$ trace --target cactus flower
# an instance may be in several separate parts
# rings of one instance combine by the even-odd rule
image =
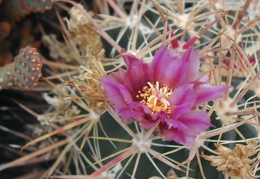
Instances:
[[[199,71],[200,63],[199,57],[197,52],[191,48],[181,55],[169,45],[162,45],[156,53],[152,62],[148,64],[131,54],[129,54],[122,50],[122,56],[127,66],[127,70],[120,69],[116,72],[102,78],[102,82],[104,86],[104,90],[108,101],[113,107],[116,113],[122,117],[123,122],[128,123],[135,121],[139,122],[142,128],[149,129],[157,125],[156,131],[161,136],[163,140],[174,141],[181,144],[190,144],[195,140],[196,136],[205,131],[211,126],[210,119],[207,113],[198,109],[198,105],[222,97],[227,87],[225,86],[216,86],[209,84],[207,75]]]

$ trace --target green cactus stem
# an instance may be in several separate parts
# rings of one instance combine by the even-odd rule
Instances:
[[[5,66],[0,69],[0,89],[7,89],[11,87],[17,87],[21,89],[30,89],[37,85],[38,80],[41,76],[41,70],[42,64],[40,61],[40,56],[36,49],[32,47],[28,46],[26,47],[21,49],[19,55],[16,56],[13,63]]]

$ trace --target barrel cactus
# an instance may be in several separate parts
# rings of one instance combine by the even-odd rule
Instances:
[[[21,152],[31,145],[42,144],[47,141],[58,140],[25,157],[0,165],[0,170],[22,165],[23,163],[43,154],[52,155],[54,150],[60,151],[55,160],[42,176],[56,178],[147,178],[154,179],[165,178],[169,179],[178,178],[258,178],[259,172],[259,114],[258,110],[259,90],[259,32],[258,1],[248,0],[235,3],[231,1],[163,1],[159,0],[145,1],[118,1],[108,0],[87,2],[83,5],[64,0],[64,4],[59,6],[66,10],[70,7],[69,16],[60,21],[65,37],[64,49],[69,49],[75,54],[76,60],[69,65],[60,61],[55,65],[60,69],[55,72],[62,83],[57,85],[54,81],[45,80],[55,88],[43,96],[50,106],[43,115],[33,113],[43,126],[50,125],[50,131],[40,135],[23,146]],[[87,7],[93,7],[92,11],[88,11]],[[54,63],[45,63],[54,66]],[[62,48],[61,42],[58,48]]]

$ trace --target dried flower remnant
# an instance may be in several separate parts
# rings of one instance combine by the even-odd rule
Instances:
[[[71,118],[71,117],[79,115],[81,111],[80,110],[77,106],[72,103],[71,99],[67,98],[64,97],[66,96],[62,93],[60,92],[62,91],[65,93],[69,93],[69,91],[68,87],[63,86],[58,84],[57,89],[53,89],[49,94],[45,93],[42,94],[43,98],[45,99],[48,104],[50,104],[49,112],[44,112],[46,113],[37,116],[37,120],[42,124],[40,125],[50,125],[50,123],[55,122],[65,122],[62,120]]]
[[[206,155],[202,154],[202,157],[211,162],[210,164],[213,166],[217,167],[217,170],[222,172],[224,174],[228,175],[229,177],[236,178],[251,179],[256,178],[258,177],[252,174],[252,169],[250,165],[254,163],[256,159],[256,158],[251,159],[250,157],[254,155],[259,151],[255,150],[254,150],[258,143],[258,142],[259,141],[255,140],[250,141],[247,145],[237,144],[235,148],[232,150],[220,144],[215,144],[216,148],[216,152],[218,153],[218,156]]]
[[[83,66],[80,66],[79,70],[80,72],[79,76],[75,76],[74,75],[73,80],[64,82],[65,85],[73,86],[79,93],[85,99],[86,99],[88,105],[94,112],[98,114],[102,114],[105,110],[105,108],[103,104],[105,98],[103,90],[103,86],[100,80],[102,76],[106,75],[106,72],[102,63],[101,60],[104,56],[104,50],[101,50],[98,55],[94,56],[87,56],[88,61],[87,65]]]
[[[65,18],[69,31],[70,31],[69,38],[77,44],[80,48],[80,52],[84,55],[85,55],[89,56],[90,54],[95,56],[99,54],[102,49],[102,44],[101,39],[97,31],[89,21],[82,13],[77,7],[72,7],[69,12],[70,14],[70,19]],[[77,5],[83,8],[83,6],[79,4]]]
[[[170,45],[162,45],[156,53],[152,62],[148,64],[132,55],[125,53],[122,54],[125,62],[128,68],[125,72],[122,68],[117,72],[112,73],[108,76],[102,78],[102,82],[104,86],[106,96],[108,100],[112,105],[119,116],[121,116],[124,122],[129,123],[136,121],[140,122],[142,128],[149,129],[157,125],[157,131],[164,140],[173,141],[183,144],[190,144],[195,140],[196,136],[204,131],[211,126],[210,119],[207,113],[196,109],[203,103],[222,97],[227,87],[225,86],[215,86],[208,84],[208,77],[203,73],[199,72],[200,61],[197,52],[190,48],[182,55],[178,54]]]
[[[230,115],[230,113],[234,113],[238,111],[238,106],[237,104],[231,105],[234,100],[232,98],[228,97],[225,99],[220,100],[216,103],[215,104],[215,108],[214,108],[218,117],[215,119],[219,119],[222,123],[224,125],[229,125],[235,122],[238,116],[236,115]]]
[[[69,48],[65,43],[61,42],[58,40],[56,35],[54,34],[48,34],[50,35],[46,35],[42,36],[42,41],[45,46],[48,47],[49,51],[50,51],[49,54],[51,58],[57,61],[65,62],[68,64],[74,64],[77,62],[77,58],[78,58],[75,52],[71,51]]]
[[[89,107],[98,114],[102,114],[105,110],[103,103],[105,97],[104,97],[102,85],[100,82],[101,77],[102,77],[100,73],[91,69],[83,67],[81,67],[81,72],[82,70],[83,74],[76,76],[75,75],[73,81],[68,81],[63,84],[67,85],[72,86],[76,88],[76,89],[87,101]]]
[[[171,168],[167,174],[167,179],[189,179],[186,177],[178,177],[174,170],[172,169]]]

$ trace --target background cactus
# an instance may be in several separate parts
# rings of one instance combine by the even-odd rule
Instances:
[[[6,36],[7,38],[9,34],[11,29],[11,25],[7,22],[3,21],[4,22],[0,22],[0,41],[6,38]]]
[[[37,85],[38,80],[41,76],[41,69],[42,65],[40,61],[40,56],[36,49],[29,46],[26,47],[21,49],[19,55],[16,56],[13,63],[5,66],[0,69],[0,89],[4,89],[12,87],[17,87],[21,89],[30,89]]]
[[[54,1],[55,0],[42,0],[38,1],[30,0],[21,1],[17,0],[4,0],[0,6],[1,11],[0,15],[1,13],[2,18],[5,18],[13,22],[16,21],[20,20],[22,18],[31,13],[42,12],[51,8]]]
[[[0,65],[3,66],[11,62],[14,57],[14,55],[18,53],[21,48],[29,45],[34,47],[39,48],[39,42],[37,39],[37,34],[36,30],[39,31],[39,30],[35,24],[36,23],[35,18],[37,16],[32,16],[26,20],[25,16],[29,14],[40,12],[42,13],[52,8],[53,1],[20,1],[12,0],[10,1],[0,1],[0,42],[1,40],[0,49]],[[18,25],[16,21],[20,21]],[[24,18],[24,21],[21,21],[20,20]]]

